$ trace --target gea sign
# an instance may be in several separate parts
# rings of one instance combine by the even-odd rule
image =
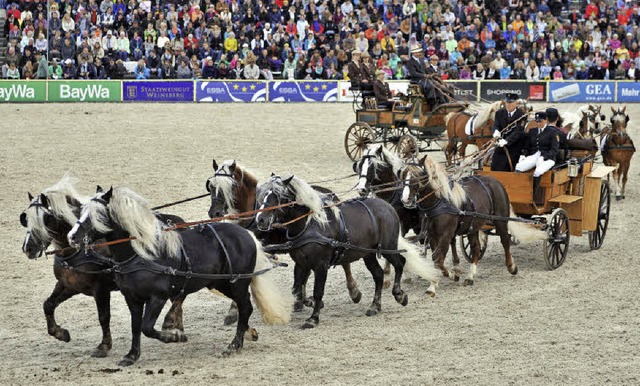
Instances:
[[[49,101],[62,102],[98,102],[121,101],[121,87],[119,81],[72,81],[68,82],[60,81],[51,81],[49,84]]]
[[[587,94],[593,95],[596,94],[606,94],[611,95],[612,93],[611,85],[605,84],[587,84],[586,86],[586,90]]]

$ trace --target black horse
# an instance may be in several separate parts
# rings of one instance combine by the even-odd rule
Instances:
[[[63,302],[78,294],[83,294],[94,298],[103,335],[101,342],[91,355],[95,357],[105,357],[112,346],[112,340],[110,332],[110,292],[117,289],[113,274],[105,271],[112,264],[102,256],[108,254],[108,250],[98,250],[103,255],[73,249],[69,247],[66,235],[71,230],[79,215],[82,204],[88,199],[78,194],[75,188],[76,180],[67,174],[55,185],[46,189],[35,198],[29,193],[29,206],[20,216],[20,222],[27,230],[22,249],[29,259],[37,259],[51,245],[60,252],[54,257],[54,272],[57,282],[51,295],[45,300],[43,307],[47,323],[48,333],[57,339],[66,342],[71,340],[70,332],[56,323],[55,310]],[[181,341],[186,341],[182,319],[182,306],[183,296],[172,300],[173,304],[165,319],[166,329],[176,329]],[[179,217],[168,215],[161,215],[162,220],[170,219],[174,222],[182,222]]]
[[[226,160],[220,165],[213,159],[214,175],[206,181],[206,189],[211,193],[211,205],[208,213],[211,219],[231,214],[245,213],[256,209],[257,180],[253,174],[239,165],[233,160]],[[286,243],[286,231],[282,229],[272,229],[268,231],[262,231],[257,228],[254,216],[237,220],[237,224],[253,232],[263,245]],[[346,263],[341,265],[344,270],[350,297],[355,304],[361,300],[361,293],[351,272],[350,264]],[[306,306],[313,307],[313,300],[306,298],[306,282],[302,286],[303,302],[294,302],[294,311],[301,311]],[[233,302],[225,320],[225,324],[230,324],[236,321],[237,315],[237,307]],[[311,186],[314,190],[331,198],[336,197],[329,189],[317,186]]]
[[[353,200],[326,208],[318,193],[302,180],[292,176],[284,180],[278,176],[273,176],[261,187],[258,199],[262,210],[285,204],[291,204],[278,209],[266,210],[255,215],[259,230],[269,231],[275,223],[285,226],[289,252],[295,263],[294,280],[294,296],[301,302],[303,296],[301,290],[312,270],[315,276],[314,289],[314,307],[312,315],[303,324],[302,328],[314,328],[319,322],[319,314],[323,306],[323,296],[329,266],[341,263],[350,263],[362,258],[373,277],[375,285],[375,293],[373,301],[366,313],[367,316],[376,315],[381,309],[381,294],[383,282],[383,272],[376,258],[380,254],[394,266],[395,278],[392,292],[397,302],[403,305],[408,304],[408,297],[401,288],[401,279],[405,262],[408,269],[433,282],[432,286],[436,285],[438,278],[437,270],[421,258],[416,250],[400,236],[399,222],[397,214],[391,205],[384,201],[376,198],[369,198]],[[399,248],[407,251],[399,253]]]
[[[453,279],[457,281],[459,272],[459,259],[455,250],[455,235],[467,235],[470,243],[472,260],[469,275],[464,281],[464,285],[473,285],[481,248],[479,233],[485,224],[492,224],[504,248],[507,269],[513,276],[519,272],[510,252],[510,231],[521,241],[538,238],[544,239],[546,234],[517,222],[508,221],[509,216],[514,217],[506,190],[497,179],[486,176],[474,176],[463,179],[459,182],[449,181],[443,166],[429,158],[425,157],[416,164],[408,164],[401,175],[405,185],[402,196],[402,201],[407,207],[419,209],[426,222],[428,241],[433,253],[433,260],[436,261],[444,276],[451,276],[443,264],[450,245],[452,245],[454,268]],[[472,214],[463,216],[461,210]]]
[[[132,348],[118,365],[127,366],[132,364],[140,357],[140,334],[166,342],[176,342],[180,337],[173,333],[155,330],[154,325],[167,300],[180,294],[184,296],[204,288],[215,289],[236,302],[239,310],[239,317],[235,336],[224,353],[228,355],[243,348],[245,332],[249,329],[248,321],[253,310],[249,294],[249,286],[266,323],[287,323],[290,315],[290,302],[279,294],[269,276],[252,274],[267,268],[269,263],[254,237],[244,229],[235,224],[221,223],[180,231],[166,230],[150,209],[147,201],[128,188],[112,188],[105,192],[98,188],[97,194],[83,208],[81,217],[68,235],[70,245],[78,246],[83,240],[104,237],[111,242],[133,236],[135,240],[118,243],[110,246],[114,259],[117,263],[115,278],[130,310],[132,323]],[[186,277],[170,274],[175,271],[186,272]]]

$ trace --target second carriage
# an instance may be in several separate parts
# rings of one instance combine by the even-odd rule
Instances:
[[[464,111],[469,105],[465,102],[454,102],[437,105],[434,109],[427,103],[418,85],[410,84],[407,96],[398,100],[388,109],[377,108],[374,96],[365,94],[363,96],[362,108],[356,109],[356,122],[349,127],[346,133],[344,143],[346,152],[350,159],[354,161],[358,160],[368,145],[374,143],[381,143],[391,150],[397,152],[401,157],[406,159],[421,151],[430,151],[429,146],[435,141],[448,139],[442,134],[446,132],[445,118],[448,113]]]

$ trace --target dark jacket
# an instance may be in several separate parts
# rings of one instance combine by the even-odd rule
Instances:
[[[523,111],[517,108],[510,118],[506,109],[502,108],[497,111],[492,131],[493,132],[497,130],[502,132],[502,136],[508,143],[502,148],[496,148],[492,157],[491,170],[496,171],[512,171],[519,159],[520,155],[523,155],[528,142],[526,133],[524,131],[524,127],[526,123],[526,118],[520,118],[525,115]],[[505,131],[502,130],[508,127]],[[517,121],[514,125],[512,123]]]
[[[427,71],[423,61],[412,57],[407,64],[407,68],[411,82],[417,83],[426,77]]]
[[[388,84],[380,80],[376,79],[373,84],[373,88],[376,101],[379,106],[388,106],[390,101],[388,100],[392,98],[392,94]]]
[[[544,129],[541,134],[539,128],[531,129],[527,138],[527,146],[525,149],[525,155],[531,155],[539,151],[541,152],[541,156],[546,160],[556,160],[557,152],[558,152],[560,139],[556,128],[548,125]]]
[[[366,75],[363,72],[362,68],[362,64],[357,64],[352,61],[348,65],[348,74],[351,82],[351,86],[356,88],[360,87],[363,79],[366,79]]]

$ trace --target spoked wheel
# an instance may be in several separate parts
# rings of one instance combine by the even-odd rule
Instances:
[[[352,161],[356,161],[360,159],[368,144],[373,143],[375,135],[372,129],[368,124],[360,122],[356,122],[349,127],[345,136],[345,141],[344,141],[346,153]]]
[[[602,181],[598,215],[596,230],[588,232],[589,243],[591,250],[597,250],[602,246],[606,233],[609,221],[610,203],[611,196],[610,195],[610,188],[607,181]]]
[[[383,137],[385,147],[392,152],[396,152],[397,150],[400,139],[407,133],[407,127],[393,127],[384,131],[384,139]]]
[[[467,235],[458,236],[458,238],[460,249],[463,256],[467,261],[467,262],[472,263],[472,259],[471,252],[470,242]],[[487,248],[488,237],[487,233],[481,231],[479,235],[480,245],[481,243],[480,255],[478,260],[481,260],[485,253]]]
[[[403,159],[409,159],[418,155],[419,148],[418,147],[418,143],[417,138],[410,134],[405,134],[399,139],[396,151],[399,156]]]
[[[548,229],[547,227],[548,238],[544,243],[544,251],[545,263],[550,270],[556,269],[562,265],[566,258],[568,251],[570,239],[569,222],[568,216],[565,210],[558,208],[553,211],[548,222]]]

